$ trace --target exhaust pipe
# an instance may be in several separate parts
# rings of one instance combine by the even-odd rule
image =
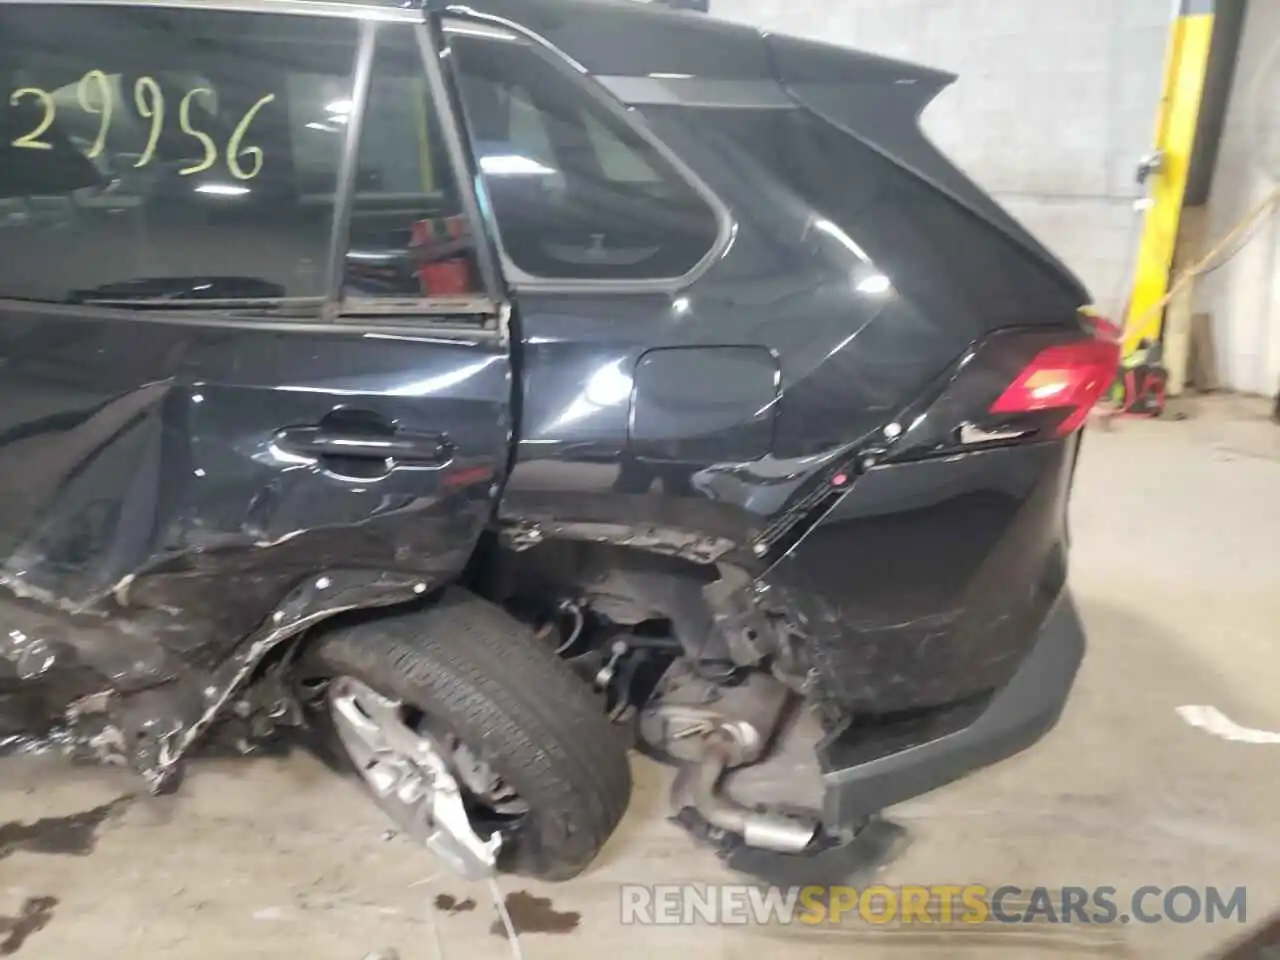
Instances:
[[[728,769],[739,764],[742,746],[730,728],[720,727],[708,734],[705,740],[705,751],[694,775],[690,790],[692,805],[708,824],[727,832],[740,835],[747,846],[784,853],[797,854],[806,850],[818,834],[819,824],[796,817],[756,811],[736,803],[718,791],[720,781]]]
[[[687,663],[676,661],[663,679],[659,689],[640,714],[639,736],[657,750],[685,764],[672,789],[672,813],[678,816],[683,809],[692,809],[707,826],[741,838],[747,847],[791,854],[805,852],[822,828],[814,819],[777,813],[763,813],[735,802],[720,791],[721,781],[729,770],[758,762],[765,755],[784,712],[789,696],[787,688],[771,676],[756,671],[744,683],[733,687],[719,687],[698,677]]]

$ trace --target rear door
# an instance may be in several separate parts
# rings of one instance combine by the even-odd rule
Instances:
[[[329,607],[362,605],[427,591],[460,572],[489,518],[505,475],[511,438],[511,362],[492,258],[481,236],[463,155],[420,14],[316,4],[317,16],[175,5],[0,5],[0,583],[5,604],[17,594],[72,613],[89,610],[145,621],[173,647],[212,658],[263,623],[299,584],[349,591]]]

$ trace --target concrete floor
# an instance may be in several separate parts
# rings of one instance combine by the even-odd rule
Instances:
[[[885,883],[967,883],[1062,886],[1108,884],[1128,892],[1144,884],[1247,885],[1250,931],[1280,911],[1280,746],[1230,742],[1190,726],[1174,712],[1181,704],[1211,704],[1247,727],[1280,731],[1280,429],[1264,422],[1265,405],[1231,399],[1212,402],[1189,423],[1126,421],[1088,437],[1074,504],[1073,586],[1090,633],[1091,649],[1061,725],[1037,749],[890,812],[911,842],[876,878]],[[35,850],[13,823],[84,812],[135,790],[119,773],[71,768],[52,758],[0,759],[0,949],[30,960],[112,957],[354,960],[391,948],[403,959],[511,957],[511,946],[489,931],[494,918],[488,889],[445,875],[430,855],[401,840],[383,840],[383,822],[350,783],[335,779],[311,758],[297,757],[202,763],[177,797],[125,803],[100,825],[66,833],[52,843],[84,855]],[[513,877],[500,880],[504,894],[523,890],[550,899],[552,910],[581,915],[565,934],[525,933],[519,940],[526,958],[567,956],[745,958],[882,957],[1090,956],[1217,957],[1248,932],[1238,925],[1058,927],[1028,939],[1000,931],[933,940],[896,932],[844,935],[757,928],[624,928],[619,925],[618,884],[732,880],[718,862],[663,820],[667,771],[636,757],[637,790],[625,823],[588,876],[569,884],[545,888]],[[434,906],[439,895],[475,899],[476,908],[449,913]],[[23,944],[12,933],[23,902],[35,913]]]

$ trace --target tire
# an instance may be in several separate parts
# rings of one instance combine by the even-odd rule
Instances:
[[[620,821],[630,799],[631,777],[623,736],[605,716],[598,700],[567,664],[537,642],[531,631],[500,608],[459,588],[451,588],[435,603],[406,613],[385,610],[335,622],[311,642],[301,665],[303,677],[350,676],[388,697],[397,698],[448,725],[468,748],[482,756],[528,805],[528,811],[502,844],[498,869],[558,882],[578,875],[590,864]]]

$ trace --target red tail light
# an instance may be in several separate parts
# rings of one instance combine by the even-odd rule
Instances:
[[[1068,413],[1054,432],[1054,436],[1061,437],[1071,434],[1083,424],[1093,406],[1117,375],[1120,359],[1120,344],[1104,335],[1044,349],[1034,358],[990,408],[990,413],[999,414],[1063,411]]]

